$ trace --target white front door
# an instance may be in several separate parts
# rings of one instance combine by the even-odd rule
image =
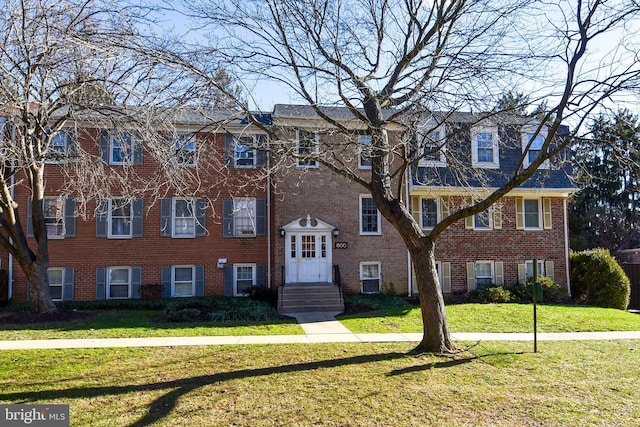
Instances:
[[[331,269],[331,233],[327,232],[317,232],[313,233],[305,232],[293,232],[287,234],[286,253],[286,283],[304,283],[331,282],[332,278]]]

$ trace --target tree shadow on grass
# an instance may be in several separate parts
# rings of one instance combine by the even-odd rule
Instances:
[[[174,410],[176,403],[180,397],[204,386],[238,379],[259,377],[278,374],[308,371],[392,360],[407,357],[407,353],[393,352],[379,354],[358,356],[279,366],[251,369],[246,369],[161,382],[134,385],[99,387],[78,387],[66,389],[10,393],[0,393],[0,401],[7,401],[15,403],[36,402],[42,400],[59,400],[83,398],[91,398],[110,395],[116,396],[136,392],[142,392],[160,390],[167,390],[167,392],[152,402],[147,413],[140,419],[129,426],[134,427],[145,426],[161,420],[167,416]]]
[[[459,355],[451,357],[450,360],[435,362],[431,362],[427,363],[394,370],[387,374],[387,376],[395,376],[441,368],[449,368],[469,363],[475,361],[482,361],[483,359],[497,356],[516,355],[525,354],[522,352],[490,352],[490,353],[478,355],[470,353],[466,356],[461,356],[463,353]]]

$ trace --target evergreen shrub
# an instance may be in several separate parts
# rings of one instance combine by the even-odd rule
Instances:
[[[630,296],[630,282],[623,269],[607,249],[600,248],[571,253],[571,286],[573,297],[576,301],[608,308],[627,309]]]

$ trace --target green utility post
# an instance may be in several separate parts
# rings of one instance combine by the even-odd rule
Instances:
[[[542,302],[542,288],[538,281],[538,260],[533,258],[533,278],[532,282],[533,304],[534,342],[534,353],[537,353],[537,304],[539,298]]]

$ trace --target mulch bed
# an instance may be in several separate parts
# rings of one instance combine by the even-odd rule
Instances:
[[[5,315],[0,315],[0,324],[8,325],[15,324],[41,324],[57,322],[71,322],[71,321],[87,319],[95,316],[97,313],[88,312],[84,312],[73,310],[59,310],[58,312],[52,313],[40,313],[22,312],[12,313]]]

